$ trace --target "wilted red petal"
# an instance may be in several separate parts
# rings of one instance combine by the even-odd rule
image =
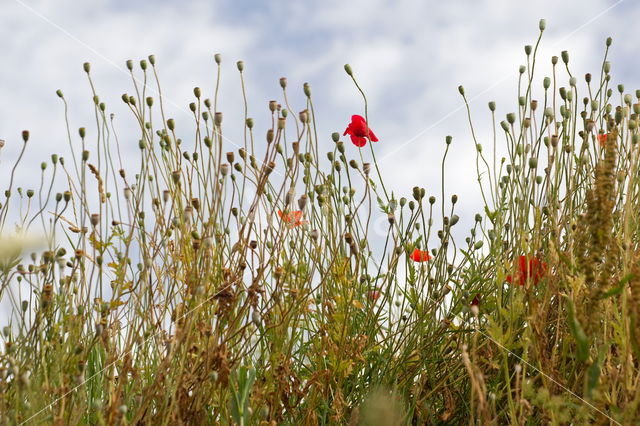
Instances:
[[[420,250],[415,248],[410,257],[414,262],[422,262],[430,260],[431,258],[428,252],[429,251]]]
[[[375,302],[380,296],[380,291],[376,290],[371,290],[367,292],[367,296],[369,300],[371,300]]]
[[[598,134],[597,137],[597,139],[601,147],[604,147],[605,144],[608,136],[608,134]]]
[[[476,294],[471,303],[471,306],[478,306],[480,302],[480,294]]]
[[[541,262],[538,258],[533,257],[528,259],[527,256],[519,256],[518,259],[517,284],[523,287],[527,280],[531,280],[535,286],[543,276],[546,271],[547,265],[545,262]],[[513,284],[513,280],[512,276],[507,276],[506,281]]]
[[[282,220],[287,226],[291,228],[296,227],[309,222],[305,221],[302,221],[303,213],[302,211],[293,211],[288,213],[284,213],[278,209],[278,214]]]

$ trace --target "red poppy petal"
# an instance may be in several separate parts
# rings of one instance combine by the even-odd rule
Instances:
[[[362,147],[366,145],[367,139],[363,137],[354,135],[351,135],[351,139],[352,143],[358,147]]]
[[[369,136],[371,140],[371,141],[376,142],[378,141],[378,139],[375,135],[371,129],[369,129]]]

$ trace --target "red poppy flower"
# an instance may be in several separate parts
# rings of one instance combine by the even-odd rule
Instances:
[[[353,144],[359,147],[362,147],[366,145],[367,139],[369,139],[374,142],[378,142],[378,138],[375,135],[371,129],[369,129],[366,120],[362,116],[358,115],[352,115],[351,122],[346,129],[343,135],[349,134],[351,136],[351,140]]]
[[[293,228],[309,222],[302,220],[303,215],[303,211],[293,211],[286,213],[281,212],[283,211],[278,210],[278,215],[282,220],[289,228]]]
[[[410,256],[411,259],[415,262],[422,262],[427,261],[431,259],[431,257],[428,252],[428,251],[425,250],[415,249]]]
[[[476,294],[472,301],[470,305],[473,306],[478,306],[480,302],[480,294]]]
[[[604,147],[605,144],[608,136],[608,134],[599,133],[597,136],[597,139],[601,147]]]
[[[539,281],[547,270],[547,264],[534,257],[527,259],[527,256],[519,256],[518,261],[518,269],[516,273],[516,281],[518,285],[523,286],[528,280],[532,281],[534,285],[537,285]],[[514,281],[513,277],[510,275],[506,277],[506,281],[510,283]]]
[[[371,301],[375,302],[380,296],[381,295],[380,291],[376,290],[371,290],[367,292],[367,298]]]

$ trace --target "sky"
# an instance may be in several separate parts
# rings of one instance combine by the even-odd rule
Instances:
[[[241,145],[242,123],[241,89],[235,61],[244,60],[250,114],[255,120],[258,135],[270,125],[267,104],[270,99],[282,99],[279,78],[286,76],[293,110],[304,109],[303,82],[311,85],[321,141],[321,153],[333,149],[330,133],[344,130],[352,114],[363,114],[363,102],[343,67],[348,62],[369,99],[369,124],[380,139],[374,146],[386,186],[398,196],[410,196],[412,186],[426,186],[427,194],[440,196],[440,164],[446,135],[453,135],[446,175],[446,195],[457,194],[462,226],[470,227],[475,213],[483,208],[476,181],[474,145],[458,85],[464,85],[480,142],[488,145],[491,139],[488,101],[497,101],[497,119],[516,109],[518,66],[525,63],[524,45],[536,43],[539,19],[545,18],[547,25],[540,48],[536,91],[542,93],[542,78],[550,72],[550,57],[568,49],[574,75],[600,71],[607,36],[614,37],[609,57],[614,85],[623,82],[629,91],[640,86],[640,75],[636,72],[639,4],[631,0],[556,1],[486,0],[424,1],[395,0],[319,1],[183,0],[135,1],[113,0],[0,0],[0,138],[6,141],[0,153],[0,182],[4,182],[21,148],[21,130],[30,129],[31,138],[16,177],[19,186],[36,188],[39,183],[39,165],[54,153],[69,156],[62,104],[54,92],[60,88],[68,101],[71,128],[86,127],[90,138],[94,133],[91,91],[81,64],[89,60],[99,97],[116,116],[115,123],[126,158],[138,158],[136,124],[119,97],[133,88],[124,63],[155,54],[168,110],[182,129],[192,122],[187,107],[197,85],[211,98],[215,82],[214,53],[222,53],[223,61],[220,109],[224,112],[229,151]]]

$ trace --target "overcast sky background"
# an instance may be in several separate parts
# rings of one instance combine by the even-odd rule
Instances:
[[[240,146],[242,131],[242,99],[235,61],[244,60],[249,102],[249,115],[255,118],[257,135],[263,135],[270,124],[267,101],[282,98],[278,78],[287,76],[293,110],[304,109],[303,82],[311,83],[323,153],[333,148],[330,133],[344,130],[352,114],[363,114],[363,102],[342,66],[349,62],[369,99],[369,121],[380,140],[375,146],[385,184],[399,196],[410,196],[413,185],[426,186],[427,193],[439,196],[440,164],[446,134],[454,137],[447,170],[447,193],[458,193],[461,224],[470,226],[475,212],[483,210],[475,177],[475,152],[458,87],[462,83],[472,103],[473,116],[482,144],[490,145],[488,101],[497,101],[497,118],[516,110],[518,65],[525,63],[524,45],[535,43],[540,17],[547,21],[535,86],[538,94],[542,94],[542,78],[549,74],[551,56],[567,49],[571,54],[570,67],[577,77],[589,72],[599,74],[607,36],[614,37],[610,57],[614,85],[622,81],[630,92],[640,87],[638,56],[640,5],[633,0],[536,0],[385,1],[381,0],[338,1],[176,0],[147,1],[103,0],[0,0],[0,138],[7,142],[0,154],[0,182],[4,182],[21,146],[21,130],[30,129],[31,139],[17,177],[17,186],[38,188],[40,163],[49,159],[52,152],[69,157],[62,103],[54,92],[61,88],[70,104],[71,129],[86,126],[90,139],[95,134],[91,92],[81,63],[91,61],[93,78],[102,102],[116,115],[116,127],[126,159],[138,159],[136,123],[120,99],[121,93],[134,91],[124,61],[155,54],[169,115],[175,118],[187,144],[192,119],[188,112],[193,86],[200,86],[207,97],[212,97],[215,80],[214,53],[223,55],[222,88],[219,107],[225,114],[226,136]],[[352,156],[357,155],[353,145],[346,143]]]

